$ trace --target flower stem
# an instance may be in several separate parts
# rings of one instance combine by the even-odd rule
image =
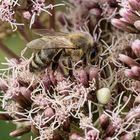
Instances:
[[[50,11],[52,15],[49,15],[49,29],[55,29],[55,8],[52,8],[54,9],[50,9],[52,10]],[[55,5],[55,0],[50,0],[49,3],[53,5]]]
[[[28,42],[30,41],[28,34],[26,33],[24,28],[20,26],[18,26],[18,30],[19,32],[27,43]]]
[[[5,51],[6,55],[12,58],[17,58],[15,59],[19,60],[19,56],[17,55],[7,47],[2,43],[0,41],[0,48],[4,53]]]

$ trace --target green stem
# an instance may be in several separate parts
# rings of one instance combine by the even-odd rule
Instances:
[[[97,108],[98,108],[99,116],[100,117],[103,112],[103,106],[102,105],[98,105]],[[99,123],[99,118],[94,122],[94,126],[96,126],[96,128],[100,128]]]
[[[19,60],[19,56],[17,55],[11,50],[2,43],[0,41],[0,48],[2,51],[6,53],[6,55],[10,57],[11,58],[17,58],[15,59]]]
[[[99,117],[100,115],[101,117],[101,115],[103,112],[103,106],[98,106]]]

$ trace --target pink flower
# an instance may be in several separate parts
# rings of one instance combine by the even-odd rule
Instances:
[[[17,5],[17,1],[12,1],[12,2],[5,0],[3,0],[0,6],[0,19],[3,21],[9,22],[14,32],[17,28],[17,25],[25,25],[22,23],[16,23],[16,19],[14,18],[15,12],[14,10],[13,12],[13,7]]]
[[[34,0],[36,1],[31,0],[33,4],[33,5],[31,9],[32,17],[31,15],[30,26],[29,27],[31,28],[33,23],[34,23],[36,15],[37,16],[41,16],[39,15],[43,12],[49,13],[47,14],[52,15],[51,12],[47,11],[50,10],[51,10],[55,7],[62,5],[65,5],[63,4],[56,4],[54,5],[50,4],[46,6],[45,4],[45,0]]]

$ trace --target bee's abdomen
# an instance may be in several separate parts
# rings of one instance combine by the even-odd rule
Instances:
[[[50,66],[50,64],[55,53],[56,53],[54,49],[46,49],[48,50],[43,49],[45,50],[40,50],[39,52],[34,54],[34,56],[31,61],[29,65],[29,69],[32,73],[33,72],[45,69],[49,64]]]

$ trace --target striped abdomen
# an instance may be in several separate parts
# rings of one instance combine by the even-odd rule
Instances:
[[[38,71],[42,70],[46,68],[51,64],[49,63],[57,63],[61,55],[62,51],[62,49],[43,49],[38,52],[34,54],[34,56],[31,61],[29,65],[29,70],[32,72]]]

